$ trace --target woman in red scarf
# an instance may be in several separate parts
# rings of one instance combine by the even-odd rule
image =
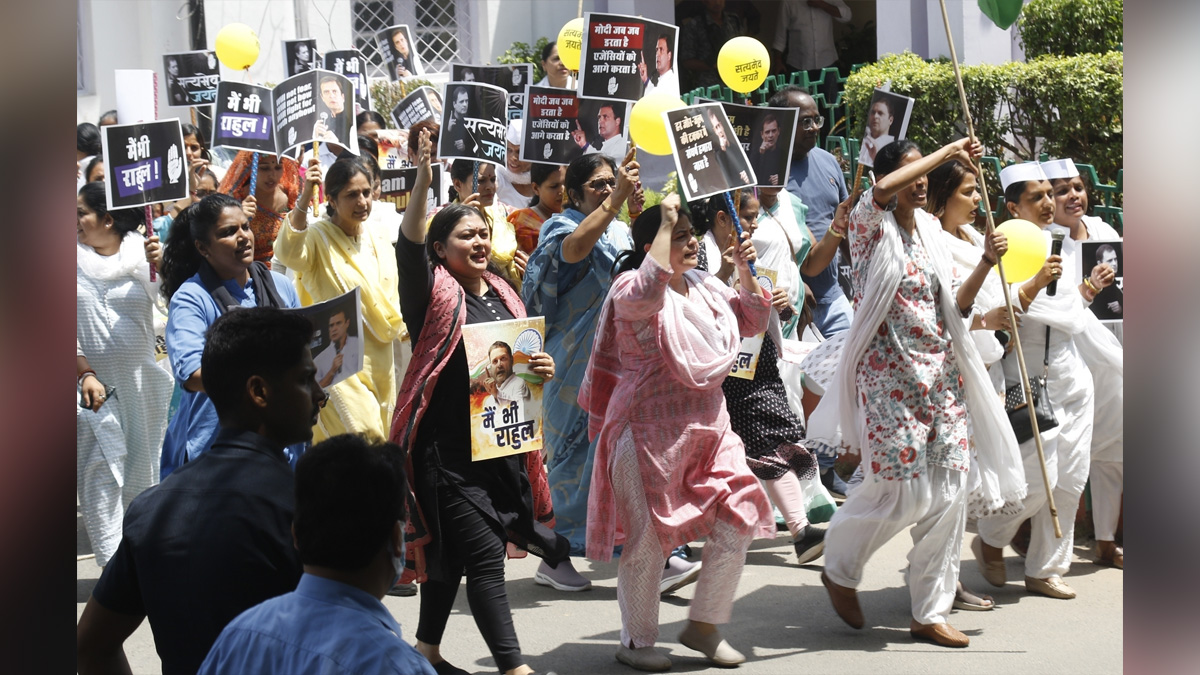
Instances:
[[[536,554],[554,568],[569,557],[569,542],[550,528],[553,518],[545,472],[537,451],[475,462],[471,459],[468,363],[461,333],[463,324],[525,317],[524,304],[491,261],[491,230],[477,209],[461,204],[449,204],[435,215],[426,234],[425,203],[431,180],[429,132],[420,131],[418,174],[396,245],[401,308],[413,340],[413,354],[398,397],[390,439],[408,451],[411,515],[406,534],[408,568],[400,581],[415,579],[423,584],[416,647],[440,673],[465,673],[444,661],[439,648],[462,576],[468,577],[467,592],[474,619],[500,670],[508,675],[526,675],[532,672],[521,655],[504,586],[504,560],[507,541]],[[555,372],[551,355],[539,351],[531,356],[531,371],[549,380]]]

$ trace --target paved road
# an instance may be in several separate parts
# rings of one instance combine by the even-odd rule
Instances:
[[[733,618],[723,634],[750,659],[737,671],[746,675],[817,673],[959,674],[966,673],[1084,673],[1091,675],[1121,672],[1123,653],[1123,572],[1093,565],[1087,548],[1079,545],[1068,581],[1078,593],[1077,600],[1061,601],[1028,594],[1024,591],[1021,561],[1009,551],[1008,586],[992,590],[980,576],[969,547],[973,534],[966,535],[962,579],[978,591],[986,587],[999,604],[992,612],[954,612],[950,622],[972,638],[969,649],[953,650],[915,642],[908,635],[909,599],[902,575],[911,541],[906,534],[892,539],[868,564],[859,597],[868,623],[862,631],[851,630],[834,614],[819,578],[820,564],[798,567],[786,533],[774,539],[754,541],[738,591]],[[533,584],[536,557],[509,561],[508,588],[518,634],[530,665],[540,671],[553,670],[559,673],[629,675],[636,672],[614,661],[620,626],[616,592],[616,565],[581,562],[576,566],[595,584],[590,592],[567,594]],[[443,652],[454,664],[476,673],[495,673],[494,665],[469,613],[463,585],[443,645]],[[676,636],[685,624],[687,603],[695,589],[693,585],[662,601],[660,646],[674,661],[673,673],[724,672],[678,643]],[[135,674],[161,672],[149,627],[145,622],[125,645]],[[418,597],[384,599],[411,641],[417,623]],[[92,559],[78,562],[78,611],[82,609],[100,571]],[[81,531],[80,549],[86,551],[87,542]],[[692,546],[700,556],[703,544]]]

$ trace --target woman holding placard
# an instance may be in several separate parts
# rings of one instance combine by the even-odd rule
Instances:
[[[294,208],[301,184],[298,164],[290,157],[280,157],[267,153],[257,153],[258,160],[254,159],[256,153],[240,150],[230,166],[220,186],[220,191],[242,201],[255,239],[255,260],[264,262],[270,267],[274,253],[275,242],[286,214]],[[257,161],[257,181],[254,194],[249,194],[254,161]]]
[[[77,215],[77,359],[80,402],[77,412],[77,472],[80,508],[98,566],[104,567],[121,541],[124,508],[140,493],[158,482],[160,447],[166,427],[172,378],[155,363],[155,304],[159,283],[151,282],[138,229],[143,223],[143,208],[107,211],[104,183],[90,182],[79,191]]]
[[[1036,361],[1046,359],[1046,387],[1058,425],[1041,433],[1045,463],[1063,537],[1056,538],[1034,438],[1020,444],[1029,492],[1019,511],[980,519],[978,543],[973,543],[976,559],[987,582],[1000,588],[1006,581],[1002,547],[1010,543],[1022,521],[1032,517],[1031,538],[1024,563],[1026,590],[1053,598],[1070,599],[1076,595],[1063,579],[1071,564],[1076,506],[1087,481],[1093,431],[1095,390],[1087,362],[1118,371],[1124,367],[1119,341],[1097,321],[1087,307],[1098,291],[1114,282],[1113,269],[1099,264],[1081,284],[1059,283],[1063,268],[1075,269],[1070,257],[1054,266],[1054,288],[1031,298],[1022,286],[1018,293],[1024,314],[1018,330],[1030,377],[1040,376],[1042,367]],[[1008,166],[1000,173],[1009,215],[1032,222],[1045,231],[1052,226],[1055,211],[1051,184],[1036,161]],[[1020,384],[1019,369],[1013,358],[1004,359],[1005,387]]]
[[[300,304],[294,289],[287,279],[254,259],[254,237],[241,203],[228,195],[216,193],[185,209],[176,218],[165,246],[159,246],[157,237],[151,237],[146,244],[146,258],[162,270],[161,292],[169,302],[168,319],[165,336],[167,352],[176,381],[184,389],[179,408],[169,424],[163,444],[161,478],[165,477],[185,462],[194,460],[211,446],[218,431],[217,413],[203,389],[200,365],[207,330],[219,316],[235,306],[290,308]],[[288,448],[289,458],[294,460],[304,448],[300,445]]]
[[[969,409],[975,433],[1015,452],[1016,441],[963,319],[970,318],[979,289],[995,261],[1007,251],[1007,238],[996,232],[986,239],[984,254],[967,277],[960,279],[941,242],[940,228],[927,211],[927,172],[949,159],[970,160],[983,154],[981,145],[963,138],[925,157],[911,141],[897,141],[881,149],[874,166],[879,182],[863,194],[849,216],[849,238],[858,308],[831,385],[809,421],[809,440],[861,455],[865,478],[834,515],[826,534],[824,583],[837,614],[854,629],[865,623],[855,595],[867,560],[883,543],[913,525],[909,577],[912,617],[909,633],[915,638],[948,647],[967,647],[969,639],[945,622],[955,597],[962,537],[968,510],[967,470],[969,465],[967,418]],[[1012,474],[1008,483],[991,484],[982,499],[996,508],[1017,500],[1024,494],[1024,483]]]
[[[308,207],[323,179],[318,158],[310,158],[303,189],[284,227],[280,227],[275,253],[280,262],[296,273],[296,285],[305,304],[327,301],[358,288],[361,295],[363,369],[328,389],[330,404],[323,409],[314,432],[314,442],[342,433],[364,433],[380,439],[386,438],[396,394],[393,342],[405,328],[399,310],[396,263],[390,241],[380,229],[368,227],[374,186],[370,167],[359,158],[338,159],[330,168],[324,184],[327,201],[324,218],[308,223]]]
[[[621,204],[633,194],[638,178],[638,166],[631,148],[619,170],[611,159],[601,154],[584,155],[571,162],[565,173],[566,208],[546,221],[541,227],[538,246],[529,258],[522,296],[530,312],[546,317],[546,349],[558,363],[558,377],[543,389],[545,447],[548,454],[548,470],[556,518],[556,531],[570,541],[572,555],[584,554],[588,498],[595,447],[587,438],[587,413],[578,405],[578,388],[583,381],[588,355],[583,345],[590,345],[604,296],[612,280],[616,258],[631,245],[627,226],[616,218]],[[543,564],[535,575],[535,582],[569,592],[590,588],[590,583],[572,568],[561,565],[555,570]]]
[[[520,299],[490,260],[491,230],[476,208],[460,204],[447,205],[434,216],[426,234],[425,205],[431,181],[429,133],[420,132],[418,172],[395,250],[400,277],[400,301],[414,340],[413,357],[400,390],[390,438],[409,453],[410,504],[415,503],[406,536],[408,567],[401,580],[415,579],[422,584],[416,647],[442,675],[466,673],[446,662],[439,649],[463,573],[472,615],[499,669],[509,675],[532,673],[524,661],[513,625],[503,576],[507,540],[543,558],[552,567],[566,561],[569,543],[544,524],[554,518],[540,455],[532,452],[473,462],[471,456],[468,364],[461,330],[464,324],[522,318],[526,314]],[[548,353],[531,354],[531,371],[552,382],[556,365]]]
[[[679,195],[668,195],[660,206],[648,208],[633,224],[633,246],[621,263],[601,311],[579,402],[589,415],[588,432],[597,439],[588,510],[587,555],[594,560],[611,561],[614,545],[623,543],[617,587],[623,625],[616,659],[639,670],[658,671],[669,669],[672,662],[657,650],[660,571],[675,543],[706,537],[702,566],[687,625],[678,638],[685,646],[704,653],[716,665],[730,667],[746,659],[723,639],[716,625],[728,623],[747,548],[754,536],[774,536],[770,504],[746,462],[742,441],[731,430],[721,387],[739,351],[739,337],[750,337],[767,329],[771,300],[749,268],[756,253],[747,233],[731,254],[742,288],[737,292],[705,272],[696,271],[698,246],[688,216],[679,214]]]

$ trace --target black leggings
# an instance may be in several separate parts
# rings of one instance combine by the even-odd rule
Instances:
[[[465,567],[467,579],[467,597],[473,617],[501,672],[516,668],[524,663],[513,624],[505,586],[504,568],[506,556],[506,543],[495,525],[487,520],[480,511],[456,490],[446,486],[439,486],[438,493],[440,528],[447,561],[452,561],[446,572],[447,581],[429,580],[420,587],[420,615],[416,636],[417,640],[432,645],[440,645]]]

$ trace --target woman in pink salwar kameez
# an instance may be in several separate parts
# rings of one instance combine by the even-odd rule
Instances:
[[[634,668],[651,671],[668,670],[672,662],[653,647],[658,635],[659,584],[664,561],[676,545],[707,536],[699,582],[680,641],[723,667],[739,664],[746,658],[722,639],[715,625],[727,622],[749,544],[755,535],[774,536],[774,524],[767,496],[747,466],[742,441],[731,431],[721,385],[738,353],[741,336],[752,336],[766,329],[771,302],[748,269],[755,250],[747,237],[734,257],[743,287],[737,292],[696,268],[698,245],[676,194],[640,215],[633,228],[634,248],[611,287],[601,314],[592,355],[580,393],[580,403],[589,413],[589,434],[599,434],[588,509],[587,554],[592,560],[609,561],[615,544],[624,544],[618,574],[618,595],[622,617],[621,644],[615,658]]]

